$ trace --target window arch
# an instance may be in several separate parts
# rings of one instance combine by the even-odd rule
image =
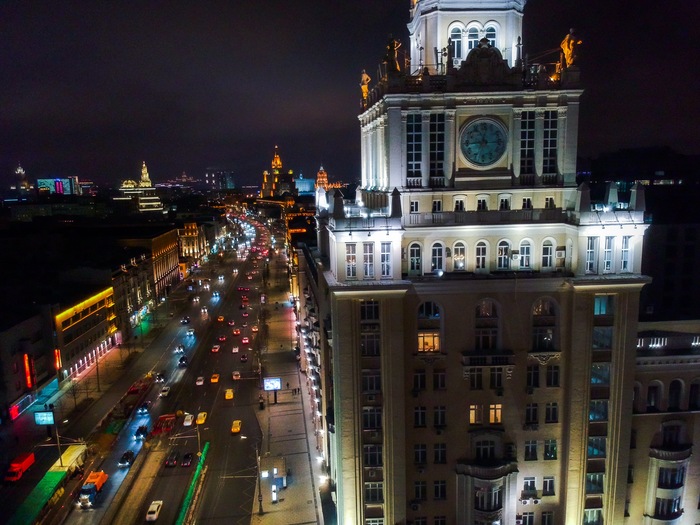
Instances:
[[[497,35],[497,31],[496,27],[492,25],[488,25],[485,29],[484,34],[485,38],[487,38],[491,46],[496,47]]]
[[[521,269],[530,269],[532,266],[531,262],[532,251],[532,247],[530,241],[526,240],[522,240],[520,244],[519,249],[519,265]]]
[[[462,28],[458,26],[454,26],[450,31],[450,38],[452,42],[454,47],[453,51],[453,55],[454,59],[462,60],[463,56],[462,31],[463,32]]]
[[[409,246],[409,274],[414,275],[420,275],[422,272],[422,252],[420,244],[416,243],[411,243]]]
[[[475,27],[470,27],[467,32],[467,47],[468,51],[470,51],[478,46],[479,40],[479,30]]]
[[[542,270],[548,270],[553,268],[554,264],[554,246],[551,240],[545,240],[542,245],[542,255],[541,264]]]
[[[540,298],[533,304],[532,313],[532,351],[555,351],[556,347],[556,339],[557,317],[555,304],[551,299],[545,298]]]
[[[661,382],[657,381],[653,381],[648,385],[647,390],[647,398],[646,402],[647,406],[647,412],[658,412],[660,409],[661,400],[663,389]]]
[[[510,255],[511,246],[509,241],[505,240],[501,240],[498,244],[497,261],[497,270],[505,270],[510,269]]]
[[[445,252],[444,245],[440,242],[435,242],[431,248],[431,271],[437,271],[444,270],[444,264]]]
[[[476,244],[475,251],[475,267],[476,271],[488,272],[488,247],[485,241],[480,241]]]
[[[459,241],[454,244],[453,249],[453,271],[465,271],[467,267],[466,246],[464,242]]]
[[[694,379],[690,385],[689,391],[688,408],[690,410],[700,410],[700,380]]]
[[[436,303],[431,301],[427,301],[419,305],[417,316],[417,348],[419,353],[428,352],[441,352],[441,307]]]
[[[475,348],[477,351],[490,350],[496,350],[498,343],[498,331],[499,327],[498,310],[496,303],[490,299],[482,299],[477,303],[475,311]]]
[[[680,406],[682,393],[683,389],[683,383],[678,379],[676,379],[671,382],[669,386],[668,401],[668,411],[675,411],[680,410]]]

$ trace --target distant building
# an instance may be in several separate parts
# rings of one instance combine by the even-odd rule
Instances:
[[[236,184],[234,172],[232,170],[216,167],[208,167],[205,172],[205,184],[207,189],[216,190],[231,190],[236,189],[237,185]]]
[[[329,183],[327,173],[322,165],[317,173],[315,185],[315,189],[323,188],[327,193],[329,189],[338,189],[344,186],[341,182]]]
[[[301,173],[298,178],[295,179],[295,184],[298,195],[314,195],[315,183],[313,179],[306,178],[305,179]]]
[[[275,145],[274,155],[271,164],[271,171],[263,171],[263,179],[262,188],[260,194],[260,198],[281,197],[286,193],[293,196],[297,194],[292,170],[289,170],[285,173],[283,169],[282,161],[278,151],[278,147]]]
[[[82,192],[78,177],[74,176],[69,177],[44,179],[37,179],[37,188],[40,194],[43,193],[67,195],[80,195]]]
[[[142,213],[164,213],[164,208],[160,199],[156,194],[156,190],[152,185],[145,161],[142,164],[141,177],[140,181],[128,180],[124,180],[119,190],[121,195],[112,199],[116,202],[126,202],[131,204],[135,212]]]

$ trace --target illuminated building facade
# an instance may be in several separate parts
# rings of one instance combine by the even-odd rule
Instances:
[[[65,178],[43,179],[37,179],[37,188],[40,193],[44,193],[66,195],[78,195],[82,194],[82,189],[77,177],[63,177]]]
[[[208,253],[208,245],[204,227],[194,222],[189,223],[185,223],[182,228],[178,229],[179,249],[179,253],[180,257],[191,260],[193,263],[197,263],[204,256]]]
[[[520,47],[524,0],[414,0],[409,24],[411,63],[422,67],[405,71],[389,43],[384,77],[370,91],[361,120],[362,184],[355,201],[346,201],[340,191],[317,189],[318,256],[300,257],[301,329],[310,333],[304,366],[317,403],[316,427],[342,524],[510,524],[545,525],[697,522],[697,467],[690,467],[689,452],[695,426],[692,415],[671,413],[673,408],[687,411],[696,375],[656,382],[640,377],[658,372],[651,360],[641,363],[637,338],[640,289],[650,281],[640,271],[646,221],[643,188],[636,184],[624,203],[611,191],[594,203],[587,185],[575,182],[580,87],[578,67],[566,52],[557,64],[522,64]],[[654,422],[640,414],[631,421],[646,430],[633,432],[630,416],[643,397],[661,399],[672,383],[674,404],[663,405]],[[636,464],[644,472],[640,487],[629,482],[630,467]],[[438,63],[428,63],[421,50],[437,49]],[[629,449],[634,436],[639,453]]]
[[[327,192],[331,189],[337,189],[342,188],[343,184],[339,182],[331,183],[328,181],[328,177],[327,173],[322,165],[317,173],[315,185],[315,189],[322,188]]]
[[[117,325],[114,296],[114,289],[110,287],[90,297],[56,313],[55,318],[56,348],[60,349],[61,369],[61,379],[80,373],[92,365],[101,356],[112,348],[118,342],[116,337]]]
[[[282,161],[278,151],[278,147],[276,145],[271,165],[271,171],[263,171],[263,181],[260,196],[261,198],[280,197],[286,193],[292,196],[296,194],[293,171],[289,170],[285,173],[283,169]]]
[[[121,196],[113,198],[115,202],[124,201],[131,201],[137,212],[142,213],[150,213],[154,212],[162,214],[164,210],[163,205],[160,199],[156,194],[156,189],[152,185],[145,161],[142,163],[141,176],[140,181],[128,180],[124,180],[119,188]]]

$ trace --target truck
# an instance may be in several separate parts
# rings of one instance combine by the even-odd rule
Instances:
[[[91,508],[95,503],[97,496],[101,491],[109,476],[103,471],[93,471],[88,476],[80,491],[78,503],[81,508],[86,509]]]
[[[170,432],[174,428],[176,421],[176,414],[162,414],[154,424],[152,432],[152,435],[157,435]]]
[[[11,462],[10,467],[5,477],[5,481],[18,481],[22,476],[35,462],[35,456],[33,452],[26,453],[23,453],[19,455]]]

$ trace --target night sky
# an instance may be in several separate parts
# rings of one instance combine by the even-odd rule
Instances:
[[[240,183],[259,183],[263,169],[269,169],[274,147],[278,144],[284,167],[312,178],[322,163],[333,180],[353,181],[360,177],[359,76],[363,67],[374,78],[389,33],[408,43],[409,0],[339,0],[121,1],[79,0],[63,2],[49,1],[5,0],[0,3],[0,186],[6,188],[19,161],[31,178],[72,175],[113,184],[127,178],[139,178],[141,161],[146,160],[153,182],[168,180],[184,172],[200,178],[207,166],[228,166],[240,175]],[[700,1],[529,0],[525,9],[523,50],[532,56],[557,47],[572,26],[584,41],[579,55],[585,91],[582,103],[579,155],[588,156],[625,147],[670,146],[683,153],[700,154],[699,134],[700,60]]]

